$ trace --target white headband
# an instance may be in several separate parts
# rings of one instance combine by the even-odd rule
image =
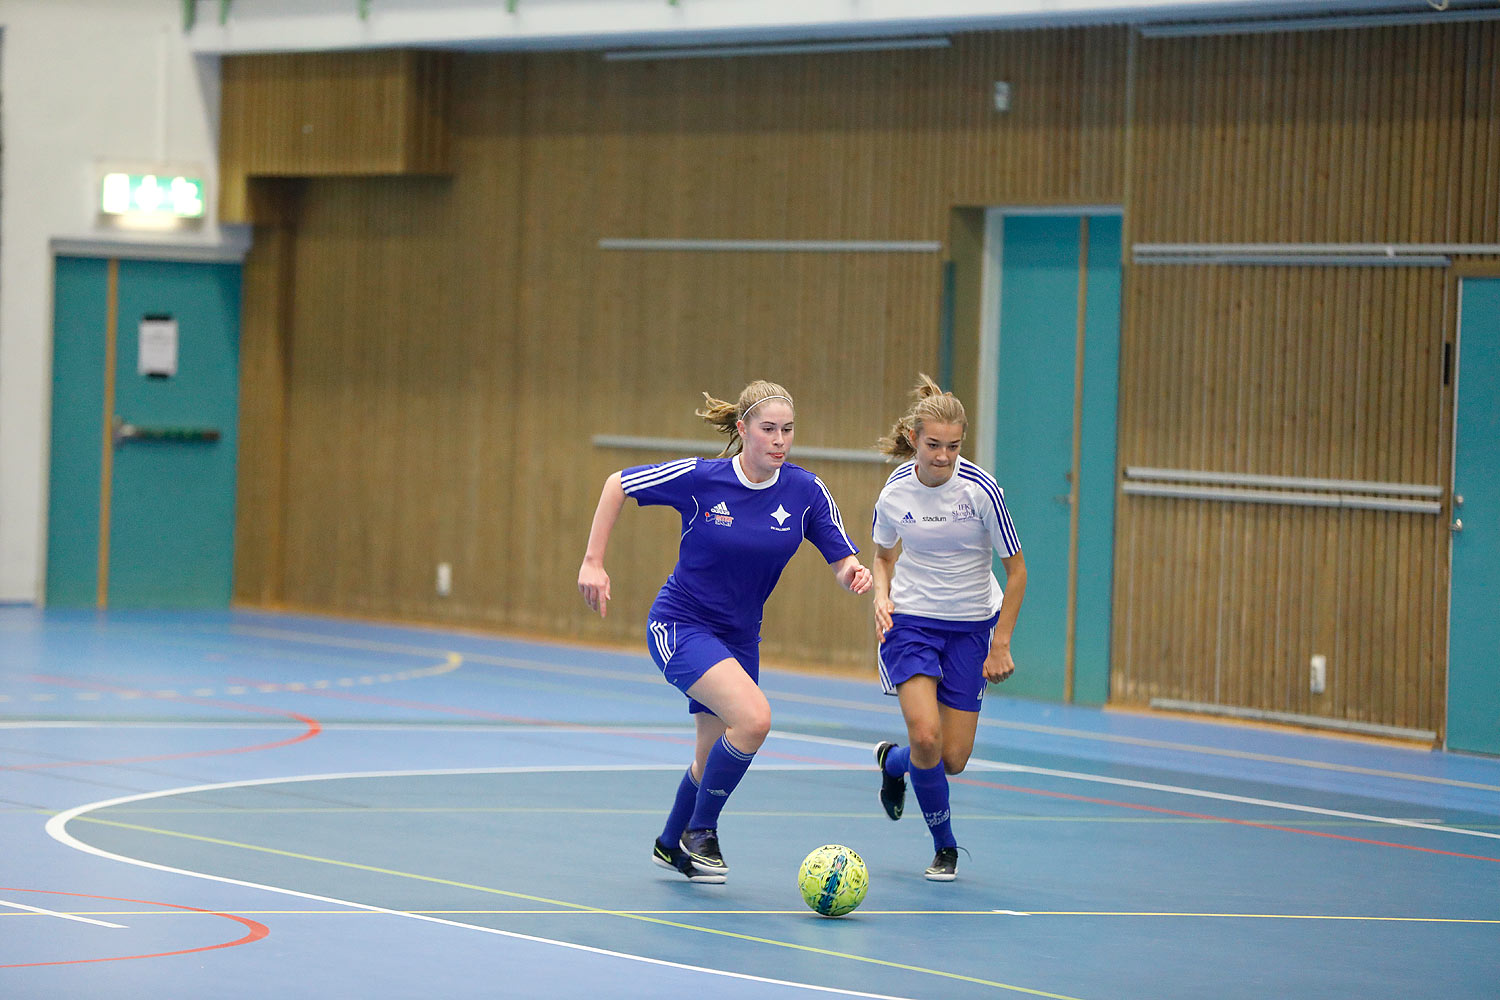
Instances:
[[[759,400],[747,407],[744,413],[739,419],[744,420],[752,409],[758,405],[769,400],[778,399],[782,399],[787,401],[789,405],[794,405],[793,401],[790,397],[783,395],[778,394],[774,395],[770,395]]]

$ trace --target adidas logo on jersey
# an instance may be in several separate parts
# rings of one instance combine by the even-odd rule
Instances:
[[[704,514],[705,519],[717,525],[727,527],[732,526],[733,519],[725,502],[720,501]]]
[[[901,523],[906,524],[915,523],[915,519],[912,513],[908,511],[901,520]]]

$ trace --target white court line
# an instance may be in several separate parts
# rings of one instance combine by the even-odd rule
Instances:
[[[58,912],[15,902],[8,900],[0,899],[0,905],[16,909],[58,918],[86,923],[108,928],[119,929],[128,929],[123,925],[117,924],[90,918]]]
[[[485,774],[679,770],[681,764],[633,765],[559,765],[334,773],[234,781],[134,794],[75,807],[51,817],[45,827],[47,834],[60,843],[89,854],[150,869],[268,891],[311,900],[468,929],[519,940],[545,944],[676,969],[874,1000],[901,1000],[890,996],[806,984],[678,963],[416,913],[405,912],[352,901],[162,865],[109,852],[80,841],[66,830],[67,823],[92,811],[159,798],[234,788],[359,778],[416,777]],[[1500,839],[1497,834],[1354,813],[1147,782],[984,761],[970,761],[982,770],[1028,773],[1137,788],[1408,827],[1421,830],[1463,834]],[[773,732],[773,736],[789,740],[868,750],[868,744],[854,741]],[[762,770],[855,770],[857,765],[765,765]],[[543,731],[557,732],[550,727],[537,727]]]
[[[52,817],[46,824],[46,832],[58,842],[88,854],[149,869],[194,877],[368,911],[472,930],[517,940],[556,946],[603,956],[640,962],[656,966],[837,995],[875,1000],[914,1000],[909,998],[821,986],[679,963],[417,913],[395,910],[368,904],[158,864],[105,851],[77,840],[64,829],[68,822],[93,810],[155,798],[227,788],[342,778],[441,775],[453,774],[546,772],[564,770],[596,770],[600,768],[564,767],[517,767],[513,768],[459,769],[429,771],[352,773],[251,780],[198,786],[132,795],[76,807]],[[681,769],[680,764],[634,769]]]
[[[1242,804],[1340,819],[1349,819],[1404,828],[1500,840],[1500,833],[1443,825],[1424,820],[1359,813],[1277,800],[1248,797],[1196,788],[984,760],[975,757],[968,764],[974,770],[1022,773]],[[679,770],[682,764],[552,765],[530,767],[438,769],[409,771],[350,772],[257,779],[158,792],[148,796],[181,794],[217,788],[246,787],[259,784],[333,780],[367,777],[408,777],[475,774],[652,770]],[[599,727],[538,726],[508,728],[507,733],[607,733],[612,735],[678,733],[689,731],[674,728],[618,729]],[[799,734],[773,730],[770,736],[786,740],[867,751],[870,744],[839,738]],[[759,770],[786,769],[858,769],[857,765],[829,764],[778,765],[767,762],[756,765]],[[115,801],[82,808],[98,808]]]
[[[1345,819],[1353,819],[1408,828],[1444,832],[1500,840],[1500,833],[1448,826],[1423,820],[1381,816],[1337,810],[1283,801],[1247,797],[1201,789],[1092,774],[974,759],[970,759],[969,767],[977,770],[1033,774],[1084,782],[1097,783],[1236,803]],[[829,737],[806,736],[772,732],[785,738],[868,750],[868,744]]]

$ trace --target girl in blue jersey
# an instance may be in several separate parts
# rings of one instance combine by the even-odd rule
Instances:
[[[793,437],[794,402],[782,386],[760,380],[747,385],[734,405],[709,396],[697,414],[732,439],[717,459],[688,458],[625,469],[607,478],[592,525],[577,585],[589,607],[605,616],[611,583],[602,563],[610,535],[627,495],[642,505],[671,505],[681,514],[682,528],[678,562],[649,611],[647,646],[666,679],[686,695],[697,725],[694,761],[683,777],[662,833],[653,846],[653,861],[699,882],[723,882],[728,870],[716,837],[719,813],[769,733],[771,708],[758,686],[760,626],[765,603],[785,567],[804,539],[810,540],[831,565],[839,585],[858,595],[869,591],[872,579],[844,528],[834,497],[814,474],[786,461]]]
[[[898,695],[910,743],[881,742],[874,753],[882,775],[880,801],[892,821],[903,815],[907,773],[933,839],[936,854],[924,877],[939,882],[956,878],[957,842],[952,831],[947,776],[962,772],[972,752],[985,683],[1003,681],[1015,671],[1009,645],[1026,585],[1025,562],[1000,489],[989,473],[958,455],[968,421],[962,403],[920,374],[912,407],[879,443],[886,454],[905,461],[891,474],[877,501],[874,518],[874,601],[880,674],[885,693]],[[992,571],[992,553],[998,553],[1007,575],[1003,593]]]

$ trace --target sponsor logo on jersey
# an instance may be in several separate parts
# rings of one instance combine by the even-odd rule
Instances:
[[[909,510],[901,520],[901,523],[906,524],[910,524],[915,523],[915,518]]]
[[[783,508],[785,507],[778,503],[778,508],[769,515],[778,522],[771,530],[784,531],[791,531],[790,527],[785,526],[785,522],[792,516]]]
[[[948,517],[939,515],[937,516],[924,516],[920,519],[924,522],[946,522]]]
[[[705,519],[718,525],[727,527],[732,526],[733,518],[725,502],[721,501],[705,513]]]

